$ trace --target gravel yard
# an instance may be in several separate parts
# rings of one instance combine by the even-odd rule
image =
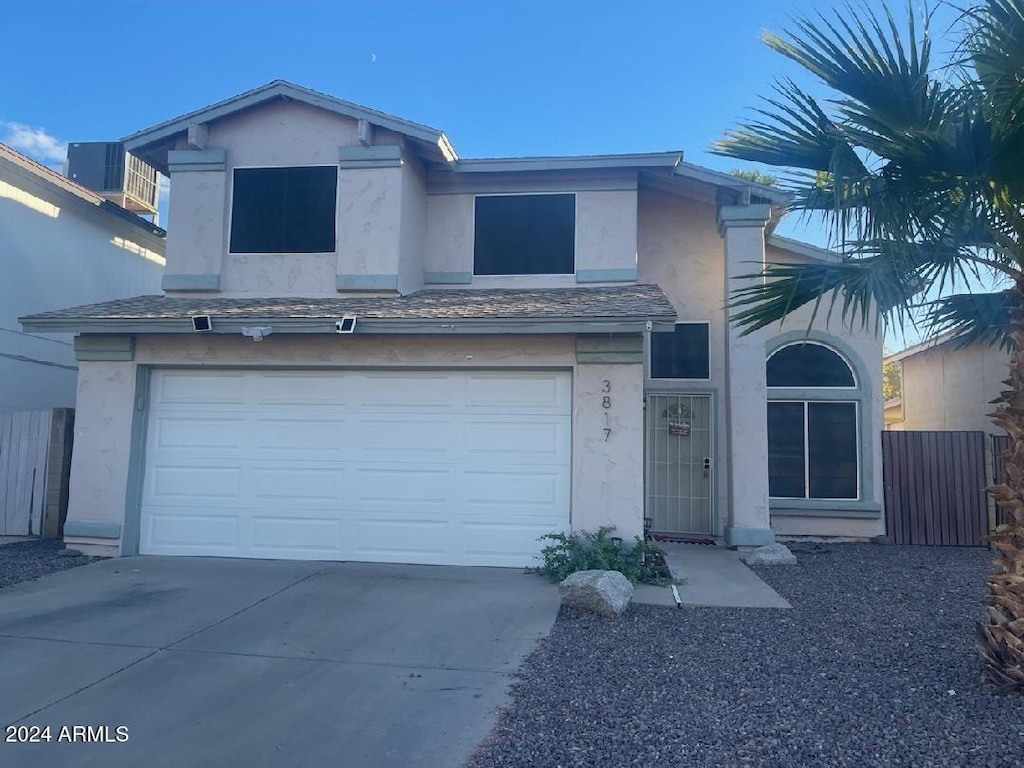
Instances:
[[[0,544],[0,589],[23,581],[32,580],[48,574],[86,564],[99,559],[82,556],[67,556],[60,554],[65,548],[64,542],[57,540],[29,540],[4,544]]]
[[[616,623],[561,614],[549,638],[528,659],[513,690],[513,702],[470,765],[483,766],[812,766],[817,765],[1024,766],[1024,697],[994,695],[979,684],[981,665],[972,644],[991,555],[986,549],[831,545],[818,554],[798,553],[799,566],[756,569],[763,578],[794,605],[793,610],[688,608],[683,610],[634,605]]]

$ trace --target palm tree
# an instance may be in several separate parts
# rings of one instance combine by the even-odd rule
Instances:
[[[812,74],[830,92],[827,99],[816,98],[790,80],[779,81],[756,114],[714,145],[714,153],[771,166],[791,195],[788,209],[821,216],[842,259],[834,264],[766,265],[760,279],[732,292],[733,322],[750,331],[778,322],[802,305],[837,307],[846,322],[877,327],[877,322],[902,323],[922,312],[932,334],[954,331],[960,342],[999,344],[1011,350],[1008,378],[992,420],[1012,437],[1001,484],[988,489],[1008,518],[989,538],[1000,552],[988,584],[986,620],[978,623],[978,644],[988,679],[1004,690],[1024,692],[1024,0],[975,0],[979,4],[962,14],[952,34],[956,55],[942,67],[934,65],[927,17],[918,24],[910,8],[906,25],[897,23],[890,12],[874,13],[865,5],[832,14],[797,19],[790,34],[765,34],[765,43]],[[1010,287],[989,293],[962,290],[995,274]]]

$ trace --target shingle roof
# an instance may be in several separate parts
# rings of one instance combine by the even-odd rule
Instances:
[[[130,321],[186,319],[197,314],[226,319],[331,319],[347,315],[383,320],[444,319],[556,319],[653,318],[674,319],[675,311],[659,287],[654,285],[630,285],[611,287],[506,289],[430,289],[403,296],[368,297],[346,296],[323,298],[243,298],[143,296],[46,312],[21,318],[21,322],[120,320]]]

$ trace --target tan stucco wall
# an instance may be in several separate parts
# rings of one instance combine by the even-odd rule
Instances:
[[[426,237],[424,245],[424,271],[429,272],[472,272],[473,266],[474,232],[474,196],[465,194],[433,194],[426,197]]]
[[[725,316],[721,309],[724,292],[723,243],[717,232],[715,206],[664,193],[641,188],[638,199],[638,282],[659,284],[666,294],[682,321],[710,321],[710,379],[707,383],[664,380],[647,381],[648,390],[656,392],[686,392],[713,395],[715,412],[714,461],[715,478],[714,499],[717,533],[722,534],[728,510],[725,472],[728,441],[722,395],[725,373]]]
[[[538,193],[576,192],[576,270],[637,269],[637,194],[636,190],[574,190],[571,181],[567,181],[562,190],[538,189]],[[427,194],[427,214],[424,270],[428,272],[472,273],[474,260],[474,202],[476,195],[468,193]],[[474,284],[489,287],[518,287],[542,285],[575,285],[575,279],[547,276],[488,276],[474,279]]]
[[[410,159],[401,167],[402,175],[399,248],[398,283],[398,291],[404,295],[423,288],[424,256],[424,243],[426,236],[427,204],[423,172],[418,162]]]
[[[229,254],[230,236],[231,180],[234,168],[317,165],[338,166],[338,147],[357,145],[357,121],[296,102],[272,103],[211,124],[206,147],[226,150],[227,170],[176,172],[172,174],[168,231],[167,273],[171,275],[220,274],[221,296],[336,296],[336,274],[397,274],[400,260],[410,273],[400,281],[407,291],[419,285],[424,191],[420,172],[412,158],[401,168],[339,169],[336,228],[338,247],[329,254]],[[403,145],[402,137],[382,129],[373,132],[374,145]]]
[[[950,343],[909,357],[902,361],[902,395],[904,419],[900,428],[907,430],[978,430],[1000,435],[1003,431],[993,425],[987,415],[995,409],[990,402],[998,396],[1007,375],[1008,353],[995,348],[977,344],[957,350]]]
[[[402,169],[398,167],[379,168],[344,169],[339,173],[338,202],[339,208],[337,274],[393,275],[398,273],[402,210]]]
[[[221,172],[176,172],[173,176],[172,191],[168,203],[167,246],[167,274],[196,275],[219,273],[227,249],[228,191],[228,175]]]
[[[87,362],[82,364],[68,521],[121,522],[124,515],[130,453],[136,366],[257,367],[261,366],[350,367],[551,368],[574,370],[573,453],[571,517],[573,528],[590,530],[612,524],[624,538],[642,532],[643,435],[642,366],[638,364],[616,365],[575,363],[575,337],[468,336],[458,337],[311,337],[274,335],[257,344],[239,336],[195,336],[137,337],[135,362]],[[613,432],[604,440],[605,412],[602,402],[607,379],[613,399],[607,423]],[[69,542],[91,547],[95,541],[70,537]]]
[[[76,413],[67,521],[85,520],[120,523],[124,516],[135,389],[136,365],[131,362],[97,362],[81,361],[79,367]],[[82,544],[83,552],[109,555],[110,540],[90,545],[90,540],[65,536],[66,542]]]
[[[722,533],[729,514],[727,470],[731,436],[725,419],[726,334],[724,246],[717,229],[715,205],[641,187],[638,200],[639,282],[660,284],[677,311],[680,321],[710,321],[711,380],[707,382],[689,381],[647,380],[648,391],[669,392],[713,393],[715,407],[715,499],[717,532]],[[839,321],[828,323],[822,315],[810,323],[810,308],[794,313],[785,323],[765,329],[765,344],[770,345],[781,335],[810,328],[828,334],[853,349],[868,372],[872,397],[868,420],[863,422],[863,436],[871,441],[873,492],[868,500],[882,503],[880,431],[884,428],[881,389],[881,365],[882,339],[870,330],[844,328]],[[799,530],[802,535],[875,535],[882,532],[884,520],[847,519],[831,517],[786,517],[772,516],[772,528],[782,534]],[[766,261],[798,261],[802,258],[769,246],[764,249]]]

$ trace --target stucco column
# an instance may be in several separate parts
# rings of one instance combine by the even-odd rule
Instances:
[[[220,291],[224,255],[228,249],[227,212],[228,186],[227,154],[225,149],[173,150],[168,153],[168,168],[175,192],[169,212],[166,249],[166,270],[161,285],[166,292]]]
[[[574,375],[572,433],[573,453],[571,518],[573,531],[593,532],[602,526],[614,526],[616,535],[629,540],[643,532],[644,485],[643,338],[639,335],[627,336],[581,336],[576,338],[576,363]]]
[[[726,472],[728,493],[728,520],[725,533],[728,546],[759,546],[775,542],[769,518],[765,333],[759,330],[743,336],[740,329],[729,323],[727,327],[725,351],[725,416],[727,428]],[[732,291],[743,284],[740,276],[759,273],[763,266],[765,257],[764,230],[771,211],[767,205],[723,207],[719,214],[719,231],[724,240],[725,264],[725,301],[729,300]]]
[[[80,356],[68,510],[64,530],[64,539],[68,546],[92,555],[112,556],[117,554],[122,534],[127,489],[136,380],[136,364],[130,361],[86,361]]]

